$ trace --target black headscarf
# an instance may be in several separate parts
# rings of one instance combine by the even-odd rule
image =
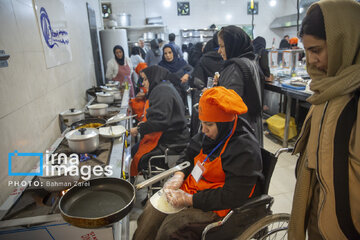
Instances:
[[[161,53],[158,40],[156,39],[154,39],[150,41],[151,50],[152,50],[155,56],[160,56]]]
[[[143,74],[144,72],[149,82],[149,89],[147,95],[148,96],[150,96],[151,91],[153,90],[155,86],[156,86],[164,80],[167,80],[169,72],[168,70],[162,67],[157,65],[153,65],[142,70]]]
[[[166,44],[163,48],[163,54],[162,59],[159,63],[159,66],[161,66],[167,69],[171,72],[174,73],[181,69],[183,66],[187,65],[186,61],[183,59],[178,57],[178,55],[173,45],[171,44]],[[173,54],[173,60],[170,62],[166,61],[164,54],[165,47],[166,48],[170,48]]]
[[[234,121],[230,122],[216,122],[216,123],[218,130],[218,135],[215,140],[211,139],[204,134],[202,144],[203,149],[203,153],[208,154],[224,139],[226,138],[232,129],[234,124]]]
[[[196,67],[196,66],[200,59],[203,53],[202,51],[203,45],[203,43],[201,42],[197,42],[191,49],[189,53],[188,61],[191,66]]]
[[[244,57],[248,58],[252,60],[256,57],[255,56],[253,52],[253,45],[251,44],[251,40],[250,38],[245,31],[238,27],[233,25],[222,27],[221,31],[223,35],[223,39],[225,47],[226,53],[227,58],[228,60],[235,57]]]
[[[113,49],[113,54],[114,52],[115,59],[119,65],[124,65],[125,54],[124,50],[120,45],[116,45]],[[123,52],[123,57],[120,59],[116,57],[115,52],[118,48],[119,49]]]
[[[253,40],[254,53],[260,55],[261,55],[262,51],[262,50],[266,48],[266,40],[262,37],[259,36],[257,37]]]
[[[212,39],[207,42],[204,48],[203,53],[204,54],[211,51],[218,51],[219,46],[218,42],[218,38],[217,37],[218,32],[219,31],[215,32]]]

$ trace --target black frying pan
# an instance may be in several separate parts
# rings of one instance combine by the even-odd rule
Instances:
[[[61,214],[64,220],[74,226],[82,228],[97,228],[109,225],[120,220],[130,212],[134,204],[136,190],[148,186],[165,178],[175,172],[190,166],[190,162],[185,162],[180,164],[135,186],[123,179],[117,178],[101,178],[89,180],[82,186],[74,186],[64,195],[60,198],[59,206]]]
[[[71,125],[71,129],[77,129],[77,128],[87,124],[94,123],[99,123],[103,125],[101,126],[105,125],[106,121],[106,120],[98,118],[90,118],[82,120],[72,123]]]

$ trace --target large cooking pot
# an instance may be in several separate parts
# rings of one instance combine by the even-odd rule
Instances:
[[[98,228],[112,224],[120,220],[130,212],[134,204],[136,190],[148,186],[165,178],[177,171],[179,171],[191,165],[189,162],[185,162],[134,186],[129,182],[123,179],[115,178],[101,178],[89,180],[82,186],[73,186],[66,194],[61,197],[59,204],[59,209],[64,220],[74,226],[82,228]]]
[[[69,131],[65,136],[68,142],[68,144],[71,150],[77,153],[90,153],[94,151],[98,148],[99,144],[99,132],[97,129],[93,128],[80,128],[80,129]]]
[[[97,102],[100,103],[113,103],[114,101],[114,95],[108,92],[99,92],[101,93],[96,93],[97,98]]]
[[[84,112],[80,110],[76,110],[73,108],[70,109],[65,111],[61,113],[60,114],[62,118],[65,125],[69,126],[73,123],[84,119],[85,117]]]
[[[103,103],[101,104],[95,104],[88,106],[89,112],[90,115],[95,117],[100,116],[105,116],[108,112],[108,104]],[[112,94],[112,99],[114,99],[113,95]]]

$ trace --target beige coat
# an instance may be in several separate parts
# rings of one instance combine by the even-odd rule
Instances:
[[[293,204],[289,234],[289,239],[305,239],[305,232],[307,221],[306,214],[309,210],[313,189],[316,179],[319,183],[321,188],[320,192],[318,222],[319,229],[322,235],[326,239],[346,239],[341,230],[338,224],[335,212],[335,204],[333,178],[333,166],[332,162],[333,158],[334,146],[333,142],[337,120],[346,104],[350,101],[352,95],[345,95],[337,98],[323,104],[313,106],[309,112],[298,140],[295,148],[294,153],[301,153],[301,157],[299,161],[297,181]],[[356,228],[360,233],[360,129],[360,105],[358,102],[358,116],[355,125],[353,126],[349,143],[349,181],[350,203],[352,218]],[[320,133],[318,135],[312,134],[312,132]]]
[[[360,89],[360,28],[356,23],[360,22],[360,4],[352,0],[322,0],[310,6],[309,11],[316,5],[320,6],[324,19],[328,60],[326,73],[318,69],[315,64],[307,64],[307,69],[312,79],[310,89],[315,92],[308,100],[312,105],[305,121],[294,151],[301,154],[297,168],[297,180],[289,229],[289,239],[305,239],[314,186],[318,182],[320,187],[317,217],[317,225],[323,238],[340,240],[346,238],[339,225],[336,214],[334,188],[334,145],[335,133],[339,117],[347,104],[351,99],[355,91]],[[340,126],[339,129],[351,128],[349,147],[348,167],[349,171],[349,192],[351,217],[356,229],[360,233],[360,106],[358,102],[357,118],[354,126]]]

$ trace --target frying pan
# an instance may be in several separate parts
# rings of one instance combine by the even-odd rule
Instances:
[[[74,124],[71,124],[71,129],[77,129],[77,128],[87,124],[94,123],[98,123],[103,124],[100,127],[104,125],[105,125],[106,121],[106,120],[98,118],[90,118],[82,120],[72,123]]]
[[[146,187],[163,179],[175,172],[190,166],[190,162],[184,162],[168,170],[138,184],[135,186],[123,179],[117,178],[99,178],[90,180],[86,182],[81,186],[73,186],[66,194],[61,197],[59,204],[59,208],[62,216],[65,221],[74,226],[82,228],[97,228],[106,226],[114,223],[120,220],[128,214],[133,207],[135,200],[135,196],[136,190]]]

